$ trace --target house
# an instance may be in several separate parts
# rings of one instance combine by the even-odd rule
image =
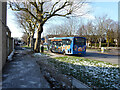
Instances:
[[[7,14],[7,2],[1,2],[0,0],[0,65],[1,63],[0,68],[0,72],[2,69],[2,68],[5,64],[8,57],[8,55],[10,55],[14,48],[14,40],[11,36],[11,32],[8,26],[6,26],[6,24],[7,18],[6,20],[7,16],[6,18]]]

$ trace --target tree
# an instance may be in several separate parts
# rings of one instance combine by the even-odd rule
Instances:
[[[107,18],[107,15],[106,15],[102,17],[96,17],[95,25],[96,27],[97,32],[96,30],[97,34],[97,35],[99,39],[98,42],[99,40],[99,48],[101,48],[101,46],[102,38],[106,38],[104,36],[106,33],[105,26],[105,22]]]
[[[62,28],[65,30],[66,29],[68,33],[68,35],[77,35],[77,32],[80,27],[81,22],[81,18],[80,21],[78,17],[76,18],[77,17],[72,17],[70,18],[69,19],[65,21],[64,26],[66,28]]]
[[[86,29],[89,35],[89,40],[91,44],[91,48],[92,47],[92,43],[94,34],[92,21],[88,21],[87,26],[86,24]]]
[[[49,26],[49,27],[46,32],[47,35],[51,35],[49,34],[54,35],[58,35],[67,36],[76,35],[77,32],[80,26],[80,19],[79,21],[76,17],[72,17],[68,19],[66,19],[65,18],[64,23],[58,24],[54,26]]]
[[[93,28],[94,32],[93,30],[93,36],[95,44],[95,47],[97,47],[97,42],[99,39],[97,33],[97,27],[95,25]]]
[[[24,34],[28,35],[27,36],[27,46],[29,46],[30,40],[30,35],[31,33],[29,29],[29,25],[26,21],[26,20],[22,18],[25,18],[21,16],[24,15],[19,13],[19,15],[17,12],[16,17],[18,18],[18,22],[20,25],[20,27],[24,29]]]
[[[114,30],[113,32],[114,28],[114,21],[111,19],[107,19],[105,22],[105,27],[106,33],[106,37],[107,41],[106,39],[107,43],[107,47],[109,47],[109,43],[113,43],[114,39]]]
[[[80,37],[84,36],[85,32],[84,33],[85,29],[85,26],[83,22],[82,23],[82,19],[79,26],[79,29],[77,31],[77,35],[82,36]]]
[[[22,37],[21,36],[23,43],[24,41],[27,45],[28,42],[27,41],[28,36],[25,32]]]
[[[33,40],[34,36],[37,26],[37,21],[26,12],[18,12],[16,15],[18,19],[18,22],[20,25],[25,31],[24,33],[28,36],[27,39],[27,43],[28,47],[30,43],[30,48],[31,46],[33,50],[34,48]]]
[[[114,30],[113,28],[114,32],[114,37],[116,41],[116,45],[117,47],[120,46],[119,43],[120,45],[120,38],[119,40],[120,36],[119,38],[120,33],[119,29],[118,22],[114,22]]]
[[[81,24],[81,25],[78,31],[78,35],[82,37],[86,37],[87,44],[89,40],[90,42],[92,47],[92,43],[94,36],[94,32],[95,34],[93,27],[94,27],[92,23],[92,21],[88,21],[87,24]]]
[[[33,0],[35,1],[31,0],[29,0],[25,2],[9,2],[10,8],[15,11],[21,11],[28,12],[38,23],[37,36],[35,44],[35,46],[34,50],[37,52],[41,51],[40,50],[41,32],[42,34],[43,30],[43,26],[51,17],[56,16],[62,16],[64,17],[71,14],[76,14],[74,13],[80,9],[80,8],[84,6],[84,0],[78,0],[80,1],[74,0],[55,0],[57,1],[53,0],[37,0],[39,1]],[[32,9],[34,10],[32,11],[27,7],[31,6],[31,10]],[[84,15],[85,13],[84,14],[82,13],[81,15]],[[35,14],[32,13],[35,12]]]

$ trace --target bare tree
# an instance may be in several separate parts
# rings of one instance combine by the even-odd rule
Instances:
[[[27,41],[28,35],[25,33],[24,33],[21,38],[23,39],[21,40],[27,44],[28,42]]]
[[[92,25],[92,21],[88,21],[87,24],[81,24],[79,30],[78,31],[78,35],[82,37],[86,37],[87,41],[87,44],[89,40],[90,42],[92,47],[92,42],[94,38],[94,34],[95,32],[93,28],[94,28],[93,23]]]
[[[118,23],[119,22],[114,22],[114,30],[113,28],[114,32],[114,37],[116,41],[116,46],[118,47],[120,43],[119,39],[120,41],[119,37],[120,33],[118,26],[119,28]]]
[[[109,44],[110,42],[113,43],[114,37],[114,30],[113,32],[114,26],[114,21],[111,19],[107,19],[105,22],[105,27],[104,27],[106,31],[106,37],[107,43],[107,47],[109,47]]]
[[[99,39],[98,35],[97,34],[97,27],[95,25],[93,28],[93,32],[92,33],[95,44],[95,47],[97,47],[97,42]]]
[[[92,48],[93,35],[94,35],[94,34],[92,21],[88,21],[87,25],[86,26],[86,31],[87,29],[89,36],[89,40]]]
[[[75,17],[71,17],[70,19],[66,19],[65,18],[64,23],[53,26],[49,26],[49,27],[46,32],[46,34],[51,35],[49,34],[54,35],[58,35],[67,36],[76,35],[77,32],[80,26],[80,20],[79,20]]]
[[[81,36],[81,37],[85,35],[85,25],[84,22],[83,24],[81,20],[79,27],[79,29],[77,31],[77,35]]]
[[[30,43],[30,48],[31,46],[33,50],[34,49],[34,45],[33,40],[34,36],[37,26],[37,21],[26,12],[18,12],[16,15],[18,19],[18,24],[19,22],[20,26],[22,26],[25,32],[23,33],[26,33],[28,37],[27,42],[28,47]]]
[[[46,34],[47,35],[55,35],[66,36],[71,35],[71,31],[69,30],[68,29],[68,24],[66,27],[66,24],[58,24],[60,25],[51,26],[47,29]]]
[[[99,40],[99,48],[101,48],[101,46],[102,38],[106,38],[104,36],[106,33],[105,26],[105,22],[107,18],[107,15],[106,15],[102,17],[96,17],[95,26],[96,24],[97,35],[99,39],[98,42]]]
[[[116,22],[109,18],[108,19],[106,14],[105,16],[101,17],[96,17],[96,20],[94,21],[88,21],[87,24],[83,24],[79,29],[78,31],[78,35],[83,36],[85,36],[87,39],[87,43],[88,41],[93,42],[91,41],[95,42],[95,46],[96,48],[96,44],[99,40],[99,48],[101,47],[101,43],[103,39],[104,41],[106,38],[107,46],[108,47],[109,47],[109,43],[113,43],[115,38],[117,40],[117,44],[119,40],[118,35],[119,31],[118,33],[118,24]],[[91,44],[92,46],[92,43]]]
[[[30,37],[31,33],[29,29],[29,25],[26,21],[25,18],[24,20],[22,16],[21,18],[21,14],[16,14],[17,18],[18,18],[18,22],[20,26],[20,27],[24,29],[24,32],[23,33],[27,35],[27,45],[29,46],[30,41]]]
[[[42,34],[43,30],[43,26],[51,17],[56,16],[62,16],[64,17],[68,15],[73,14],[75,15],[77,10],[78,12],[79,10],[80,15],[84,15],[86,12],[85,13],[81,12],[80,13],[80,8],[84,6],[85,3],[83,2],[86,0],[78,0],[80,1],[74,0],[55,0],[57,1],[53,0],[36,0],[38,1],[34,0],[35,1],[31,0],[27,0],[26,2],[10,2],[9,4],[12,10],[17,11],[24,11],[29,13],[38,23],[37,36],[35,44],[35,46],[34,50],[37,52],[41,51],[40,50],[41,32]],[[32,12],[28,7],[30,6],[32,6],[30,7],[34,10]],[[35,12],[35,14],[32,13]]]
[[[64,25],[66,28],[70,36],[71,35],[77,35],[77,32],[81,25],[81,19],[80,19],[77,17],[78,18],[74,17],[69,18],[71,19],[66,20],[65,24]]]

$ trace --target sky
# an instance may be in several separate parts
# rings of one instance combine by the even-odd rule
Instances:
[[[113,2],[91,2],[86,9],[90,8],[88,9],[90,9],[90,13],[82,17],[85,21],[90,20],[94,20],[96,16],[97,17],[101,17],[107,14],[109,18],[113,19],[114,21],[118,21],[118,4],[117,0],[116,2],[111,1]],[[12,37],[22,37],[24,31],[17,22],[17,19],[14,13],[15,13],[15,12],[8,8],[7,13],[7,25],[10,29],[12,33],[12,35],[11,33]],[[57,22],[62,22],[62,18],[61,20],[59,19],[57,19]],[[47,29],[47,23],[44,27],[44,30]],[[54,21],[53,20],[52,24],[56,23]],[[36,33],[35,36],[36,38]]]
[[[118,21],[118,3],[116,2],[94,2],[96,3],[92,3],[93,9],[94,9],[93,14],[95,16],[101,16],[107,14],[109,18],[114,19],[112,20]]]

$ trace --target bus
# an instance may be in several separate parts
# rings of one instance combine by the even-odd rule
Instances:
[[[50,50],[51,52],[55,52],[67,54],[77,54],[81,55],[79,54],[84,55],[86,54],[86,38],[84,37],[55,37],[53,38],[49,38],[49,40],[48,40],[50,44]]]

